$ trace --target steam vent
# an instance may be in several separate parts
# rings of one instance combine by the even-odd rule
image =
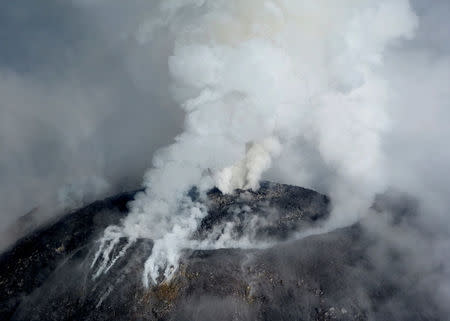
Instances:
[[[152,240],[138,239],[114,264],[107,272],[95,277],[94,257],[99,245],[98,241],[106,227],[116,224],[127,214],[127,204],[138,192],[125,193],[95,203],[67,215],[20,240],[0,257],[0,320],[299,320],[435,320],[436,307],[428,301],[426,293],[413,290],[415,281],[401,276],[405,262],[399,253],[391,253],[391,263],[388,269],[377,263],[373,254],[377,244],[362,223],[327,233],[305,237],[294,236],[313,227],[319,227],[328,218],[331,205],[327,197],[316,192],[298,187],[265,182],[257,192],[237,190],[233,195],[224,195],[218,190],[209,191],[207,205],[208,213],[193,238],[202,239],[211,231],[232,221],[236,223],[234,233],[244,233],[251,219],[258,216],[264,224],[252,226],[254,238],[273,240],[273,244],[261,248],[202,250],[184,250],[180,264],[171,280],[145,287],[142,282],[144,264],[152,250]],[[391,213],[399,220],[409,212],[408,207],[395,205],[389,199],[380,201],[377,206],[392,207]],[[123,239],[110,254],[117,255],[126,243]],[[95,264],[103,264],[100,258]],[[196,197],[194,190],[191,197]]]

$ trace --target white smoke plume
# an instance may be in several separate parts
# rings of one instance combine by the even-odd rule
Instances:
[[[257,190],[259,186],[259,181],[264,171],[270,168],[272,156],[278,154],[281,146],[275,138],[269,138],[259,143],[251,142],[246,149],[246,154],[244,158],[236,164],[230,167],[227,167],[217,173],[215,178],[216,186],[224,193],[228,194],[239,188]]]
[[[385,51],[397,41],[411,38],[417,25],[417,19],[407,0],[356,1],[245,0],[166,0],[158,2],[157,9],[150,12],[146,23],[141,26],[137,36],[140,42],[151,44],[160,32],[168,32],[173,40],[173,53],[168,59],[173,94],[185,114],[184,132],[175,138],[175,143],[160,151],[153,159],[153,168],[147,172],[144,182],[146,189],[132,204],[131,212],[121,228],[120,235],[132,239],[149,238],[154,240],[154,248],[145,265],[144,284],[156,284],[161,271],[166,279],[170,279],[176,269],[182,248],[196,245],[191,239],[207,209],[185,196],[191,187],[197,186],[201,194],[215,185],[224,193],[232,193],[235,188],[257,189],[262,174],[286,155],[300,162],[313,149],[325,168],[334,173],[334,179],[329,184],[329,193],[335,205],[330,225],[336,227],[352,223],[369,207],[375,193],[383,191],[386,186],[383,152],[381,146],[383,135],[390,129],[389,110],[390,86],[382,71]],[[306,163],[302,170],[312,172],[317,168]]]

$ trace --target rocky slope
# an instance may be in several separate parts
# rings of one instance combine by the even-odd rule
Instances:
[[[328,233],[297,240],[290,237],[297,231],[318,225],[328,217],[330,204],[328,198],[311,190],[266,182],[258,192],[238,191],[233,195],[224,195],[213,189],[208,195],[208,213],[195,237],[201,238],[225,222],[233,222],[237,233],[245,233],[250,218],[260,216],[266,222],[253,231],[256,238],[278,241],[273,247],[257,250],[229,249],[194,251],[186,249],[180,267],[172,281],[149,288],[142,287],[141,279],[144,262],[151,252],[152,240],[138,240],[108,272],[94,279],[92,264],[99,238],[106,227],[120,222],[127,212],[127,204],[137,192],[126,193],[95,203],[67,215],[51,225],[42,228],[19,241],[11,248],[0,256],[0,320],[272,320],[439,320],[437,308],[425,293],[417,290],[410,291],[411,280],[404,277],[405,264],[399,253],[392,253],[393,268],[380,268],[372,254],[376,241],[360,224]],[[196,198],[194,189],[191,196]]]

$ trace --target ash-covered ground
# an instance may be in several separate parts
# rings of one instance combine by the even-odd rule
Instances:
[[[237,190],[233,195],[225,195],[216,190],[208,192],[208,214],[193,237],[201,239],[211,230],[233,221],[236,234],[244,233],[251,217],[260,216],[266,222],[254,231],[257,238],[274,240],[274,245],[263,249],[251,249],[185,250],[179,267],[172,279],[147,288],[142,284],[142,275],[145,261],[152,251],[152,240],[139,239],[107,272],[95,278],[96,266],[92,266],[102,233],[107,226],[118,224],[128,213],[127,204],[137,192],[124,193],[90,205],[67,215],[50,225],[43,227],[20,240],[0,257],[0,320],[292,320],[445,320],[445,315],[433,294],[431,274],[413,265],[409,255],[369,227],[380,217],[387,218],[391,226],[414,224],[416,205],[413,201],[402,196],[385,195],[378,198],[369,216],[353,226],[303,238],[295,238],[298,233],[321,225],[329,216],[331,204],[326,196],[304,188],[265,182],[257,192]],[[110,255],[116,255],[127,241],[123,240]]]

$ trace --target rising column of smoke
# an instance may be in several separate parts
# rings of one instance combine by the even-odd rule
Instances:
[[[237,188],[257,188],[261,175],[281,153],[288,151],[294,157],[301,159],[302,150],[290,150],[300,139],[316,151],[324,165],[336,173],[334,182],[330,182],[330,193],[335,205],[332,226],[350,224],[369,206],[374,193],[384,189],[383,158],[380,146],[381,137],[389,125],[386,102],[389,92],[387,84],[377,70],[382,61],[385,48],[397,39],[411,37],[417,20],[407,0],[371,1],[308,1],[286,0],[261,1],[257,0],[235,1],[166,0],[161,2],[157,11],[140,30],[140,40],[150,42],[157,31],[166,28],[175,38],[173,55],[168,59],[174,95],[186,114],[184,132],[177,137],[174,144],[160,151],[153,160],[153,167],[145,176],[146,191],[138,196],[119,234],[134,240],[141,237],[154,239],[154,247],[145,267],[144,284],[156,283],[161,270],[169,280],[177,266],[181,249],[195,245],[190,239],[207,210],[185,196],[193,185],[203,192],[215,185],[227,194]]]

